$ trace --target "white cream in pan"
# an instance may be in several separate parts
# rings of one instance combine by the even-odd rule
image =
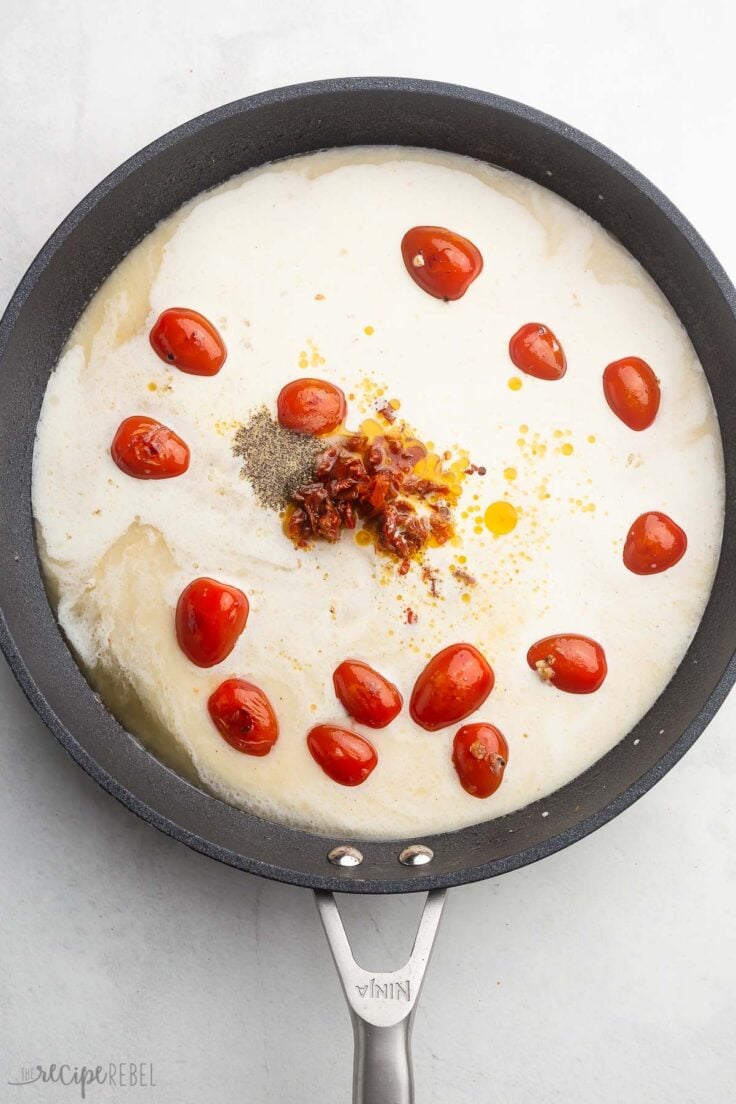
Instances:
[[[226,800],[272,820],[342,836],[403,837],[453,829],[510,812],[559,788],[612,748],[647,710],[672,676],[698,624],[712,584],[721,538],[724,481],[717,420],[704,374],[679,320],[642,268],[592,220],[537,184],[469,160],[439,153],[385,148],[326,152],[253,171],[192,202],[138,245],[104,284],[80,320],[49,383],[39,423],[34,462],[33,501],[44,568],[61,625],[94,685],[141,738]],[[426,554],[440,575],[440,595],[433,599],[416,568],[399,578],[394,563],[346,534],[338,545],[296,550],[286,538],[278,515],[261,507],[232,452],[234,432],[262,402],[273,410],[281,386],[305,373],[337,383],[349,397],[348,424],[355,426],[387,398],[400,400],[400,415],[440,452],[464,450],[487,474],[466,477],[457,517],[459,541]],[[433,734],[413,725],[406,708],[389,727],[375,733],[352,724],[333,694],[332,671],[345,658],[364,660],[398,685],[406,702],[428,656],[460,640],[478,646],[495,669],[496,687],[473,720],[495,723],[509,740],[509,763],[501,789],[485,801],[463,791],[450,761],[454,727]],[[208,671],[192,665],[177,646],[172,614],[183,586],[201,574],[240,586],[251,602],[247,627],[229,658]],[[427,295],[408,278],[398,247],[407,228],[423,223],[449,227],[476,243],[485,269],[461,300],[448,304]],[[221,739],[206,711],[208,695],[232,675],[261,686],[278,712],[281,738],[264,759],[240,754]],[[193,461],[184,477],[154,482],[127,478],[112,462],[109,445],[120,421],[131,414],[147,414],[174,428],[190,445]],[[213,378],[192,377],[164,365],[149,347],[148,332],[160,311],[173,306],[190,306],[212,319],[228,346],[227,362]],[[540,681],[526,664],[526,650],[537,638],[560,631],[584,633],[604,645],[610,672],[599,692],[585,696],[563,694]],[[663,402],[653,427],[635,434],[616,418],[603,399],[600,374],[608,363],[627,354],[647,359],[661,381]],[[380,753],[378,766],[364,785],[348,789],[330,781],[308,754],[304,735],[319,721],[345,725],[368,735]],[[650,578],[631,574],[622,565],[622,543],[634,518],[652,508],[670,514],[688,534],[688,552],[675,568]],[[568,374],[554,384],[519,375],[508,358],[509,336],[530,320],[553,328],[567,353]],[[505,498],[519,511],[514,532],[496,538],[481,521],[488,504]],[[452,564],[477,578],[471,588],[449,571]]]

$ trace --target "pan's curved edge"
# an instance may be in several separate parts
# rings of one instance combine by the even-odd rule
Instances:
[[[297,870],[249,858],[219,846],[167,818],[129,792],[88,755],[48,705],[19,654],[0,609],[0,646],[28,701],[72,758],[106,791],[154,827],[196,851],[247,872],[293,885],[343,892],[367,893],[420,892],[496,877],[542,859],[589,835],[638,800],[680,760],[713,718],[736,680],[736,655],[732,658],[696,718],[661,758],[647,772],[598,811],[564,831],[510,857],[444,874],[433,874],[418,867],[410,876],[376,882],[362,879],[355,869],[311,876]],[[555,118],[519,102],[459,85],[392,77],[363,77],[319,81],[283,87],[237,100],[200,115],[158,137],[111,172],[77,204],[40,249],[15,290],[0,321],[0,358],[17,320],[39,278],[61,245],[92,209],[120,183],[176,142],[220,121],[265,105],[335,93],[350,94],[375,91],[399,91],[466,101],[495,108],[538,124],[581,148],[619,174],[649,199],[684,237],[708,271],[732,313],[736,315],[736,291],[717,258],[684,215],[651,181],[603,144]]]
[[[337,92],[346,94],[376,91],[402,91],[466,101],[499,109],[538,124],[579,146],[624,177],[656,205],[683,235],[706,265],[732,310],[736,313],[736,290],[716,256],[692,225],[666,195],[628,162],[602,143],[567,123],[518,101],[466,86],[443,82],[399,77],[362,77],[329,79],[285,86],[232,101],[194,117],[153,140],[114,169],[83,197],[45,242],[22,277],[0,320],[0,357],[4,349],[6,332],[13,326],[40,273],[61,244],[91,209],[123,180],[171,145],[215,123],[261,106]]]
[[[244,872],[299,887],[346,893],[377,894],[423,892],[477,882],[507,874],[563,850],[601,828],[637,801],[677,763],[692,746],[716,714],[736,680],[736,655],[732,659],[698,717],[661,759],[632,786],[621,793],[601,810],[566,830],[533,847],[509,857],[443,874],[425,873],[420,866],[410,877],[378,882],[362,879],[357,870],[348,868],[319,876],[305,875],[301,870],[267,864],[261,860],[251,859],[217,845],[169,819],[128,791],[87,754],[50,708],[33,680],[16,648],[0,610],[0,647],[25,696],[46,726],[70,756],[98,785],[145,822],[193,850]],[[411,840],[395,841],[397,850]],[[422,839],[431,847],[434,838],[430,836]]]

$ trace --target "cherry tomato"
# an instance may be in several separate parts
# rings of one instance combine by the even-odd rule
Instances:
[[[218,664],[230,654],[245,627],[249,611],[249,604],[246,595],[236,587],[227,585],[208,577],[201,577],[194,580],[182,591],[177,604],[175,620],[177,639],[180,647],[191,662],[200,667],[207,668]]]
[[[483,258],[476,246],[467,239],[449,230],[435,226],[418,226],[407,231],[402,240],[401,247],[402,257],[408,273],[419,287],[430,295],[447,301],[460,299],[483,269]]]
[[[149,339],[154,350],[161,359],[186,373],[201,376],[212,376],[217,374],[225,361],[227,353],[222,337],[208,319],[196,311],[185,308],[171,308],[164,311],[159,317],[150,332]]]
[[[190,452],[185,442],[171,429],[149,417],[137,415],[126,418],[117,429],[111,445],[111,455],[118,468],[130,476],[140,479],[164,479],[178,476],[186,472],[189,466]]]
[[[463,788],[471,795],[480,798],[488,798],[500,787],[508,760],[508,745],[502,733],[494,726],[483,723],[464,725],[456,734],[453,743],[453,763]]]
[[[297,432],[318,435],[332,432],[344,419],[347,407],[345,396],[341,389],[326,381],[310,378],[297,379],[284,386],[277,399],[278,422],[284,427]]]
[[[603,389],[607,403],[616,416],[634,431],[641,431],[649,427],[655,419],[659,408],[661,395],[659,382],[652,369],[645,361],[637,357],[627,357],[609,364],[605,369],[603,375]]]
[[[604,651],[600,644],[590,638],[575,634],[560,634],[545,638],[532,645],[527,654],[527,662],[542,680],[562,691],[578,694],[587,694],[596,691],[602,684],[607,674],[607,665]]]
[[[208,709],[211,719],[226,742],[236,750],[245,754],[261,757],[267,755],[278,739],[279,730],[276,716],[269,700],[261,689],[243,679],[231,678],[221,683],[208,700]]]
[[[313,758],[325,773],[334,781],[345,786],[356,786],[362,784],[369,776],[377,764],[378,758],[376,750],[370,742],[362,736],[343,728],[330,725],[318,725],[308,733],[307,742],[309,750]]]
[[[561,379],[566,374],[567,364],[565,354],[563,349],[553,332],[543,324],[534,322],[525,324],[514,334],[509,343],[509,354],[512,361],[519,370],[538,379],[553,381]]]
[[[417,679],[410,702],[410,711],[413,721],[429,731],[435,731],[463,719],[479,708],[489,695],[494,685],[494,674],[490,666],[478,650],[469,644],[456,644],[443,649],[432,658]]]
[[[336,695],[346,710],[354,720],[369,727],[378,729],[386,727],[400,712],[403,702],[402,696],[396,687],[368,665],[360,661],[346,660],[337,667],[333,675],[333,681]]]
[[[683,556],[687,548],[687,537],[684,531],[666,514],[654,511],[643,514],[636,519],[628,533],[623,552],[623,564],[632,572],[639,575],[648,575],[660,573],[674,566]]]

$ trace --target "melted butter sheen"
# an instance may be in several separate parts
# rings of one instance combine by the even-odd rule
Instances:
[[[453,829],[519,808],[568,782],[620,740],[662,691],[688,646],[709,594],[720,544],[723,508],[723,461],[712,399],[693,349],[667,302],[635,261],[592,220],[538,185],[473,161],[428,151],[379,149],[329,151],[253,171],[191,202],[132,251],[85,310],[47,387],[34,451],[33,502],[49,593],[79,661],[111,709],[161,757],[223,798],[276,821],[344,836],[398,838]],[[336,384],[349,396],[348,426],[369,422],[386,433],[376,408],[387,401],[429,450],[422,473],[432,479],[441,465],[456,497],[456,537],[426,555],[437,579],[436,597],[417,563],[402,577],[360,532],[334,546],[297,551],[283,535],[281,517],[258,504],[231,449],[236,431],[263,402],[272,410],[280,388],[306,370]],[[350,790],[332,783],[311,760],[304,737],[313,724],[351,724],[333,693],[332,671],[346,658],[366,661],[397,685],[406,701],[429,656],[459,640],[478,646],[495,669],[496,688],[473,720],[497,725],[509,743],[509,763],[501,789],[485,802],[464,793],[450,763],[454,728],[430,734],[414,726],[406,710],[380,734],[360,729],[378,747],[379,764],[365,784]],[[197,575],[213,575],[246,591],[251,607],[247,628],[229,659],[209,671],[192,667],[175,644],[174,609],[182,588]],[[484,254],[485,268],[461,301],[446,304],[423,293],[406,274],[399,250],[403,234],[431,214],[431,221],[469,237]],[[280,719],[280,741],[265,759],[243,756],[222,741],[206,714],[207,697],[222,680],[235,675],[256,683],[267,693]],[[155,484],[128,479],[111,462],[108,446],[120,421],[132,413],[154,417],[171,426],[191,447],[192,463],[184,477]],[[229,350],[223,370],[208,380],[185,375],[160,362],[148,345],[149,328],[162,309],[183,305],[201,311],[218,327]],[[584,698],[557,693],[532,675],[524,659],[531,642],[561,630],[592,636],[605,646],[610,674],[599,692]],[[609,412],[601,393],[601,370],[624,352],[647,359],[662,382],[663,402],[653,428],[635,436]],[[688,532],[688,553],[675,569],[644,581],[623,569],[620,548],[631,523],[643,508],[663,510]],[[553,384],[513,375],[507,342],[522,323],[540,319],[556,332],[567,353],[568,375]],[[85,449],[78,450],[78,426],[85,426]]]

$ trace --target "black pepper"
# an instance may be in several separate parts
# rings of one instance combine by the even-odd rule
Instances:
[[[298,488],[311,481],[318,456],[325,451],[325,442],[311,435],[294,432],[283,427],[273,419],[266,406],[262,404],[236,432],[233,443],[233,454],[242,460],[241,477],[249,482],[262,505],[277,512],[284,508]]]

